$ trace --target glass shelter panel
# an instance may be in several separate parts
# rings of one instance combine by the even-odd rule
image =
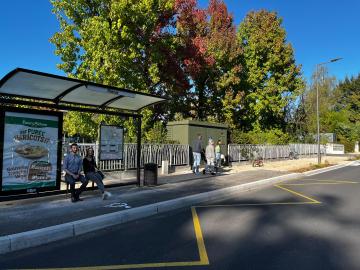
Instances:
[[[66,95],[60,100],[62,101],[69,102],[73,102],[81,104],[97,105],[101,105],[109,100],[118,96],[116,94],[109,92],[104,89],[105,91],[99,92],[101,91],[97,91],[89,90],[89,88],[85,86],[80,86],[82,87],[77,88]]]
[[[0,93],[31,97],[35,97],[49,99],[53,99],[67,89],[77,84],[76,82],[68,81],[51,77],[47,77],[29,73],[19,72],[14,75],[4,83],[4,84],[0,89]]]

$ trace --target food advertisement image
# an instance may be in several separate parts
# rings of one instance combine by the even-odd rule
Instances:
[[[2,191],[21,190],[48,187],[56,187],[58,148],[58,134],[59,116],[14,112],[5,112],[4,127],[3,162],[2,173]]]

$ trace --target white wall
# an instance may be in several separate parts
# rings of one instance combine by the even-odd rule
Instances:
[[[345,153],[344,149],[344,145],[340,144],[338,144],[328,143],[326,146],[326,154],[343,154]]]

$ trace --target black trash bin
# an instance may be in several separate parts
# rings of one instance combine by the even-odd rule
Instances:
[[[153,185],[157,185],[158,173],[158,165],[155,163],[148,163],[144,165],[144,185],[148,185],[146,186]]]

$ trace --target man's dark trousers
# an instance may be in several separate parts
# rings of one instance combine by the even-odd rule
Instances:
[[[88,181],[83,175],[79,175],[79,178],[77,179],[73,178],[71,175],[67,174],[65,176],[65,180],[70,186],[70,190],[72,198],[78,198],[83,191],[85,190],[88,183]],[[76,190],[75,192],[75,185],[76,181],[80,181],[82,184],[77,192]]]

